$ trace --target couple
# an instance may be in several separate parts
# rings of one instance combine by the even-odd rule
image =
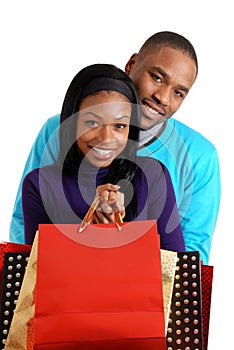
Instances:
[[[145,42],[138,54],[132,55],[126,65],[125,70],[136,86],[140,100],[142,110],[141,119],[141,128],[139,136],[138,151],[138,156],[147,156],[158,159],[168,168],[174,188],[178,207],[179,215],[185,242],[186,250],[198,250],[204,263],[208,262],[210,248],[218,211],[220,195],[220,188],[219,167],[217,153],[213,145],[198,133],[177,121],[172,116],[178,109],[195,81],[197,74],[197,58],[193,47],[189,41],[180,35],[169,32],[161,32],[154,35]],[[57,161],[59,152],[57,131],[45,150],[44,148],[50,136],[59,124],[59,115],[49,119],[40,132],[30,154],[23,177],[29,171],[42,165],[47,165]],[[15,205],[11,226],[10,239],[13,241],[24,242],[23,223],[21,204],[21,187],[20,185]],[[44,150],[44,163],[41,163],[41,156]]]

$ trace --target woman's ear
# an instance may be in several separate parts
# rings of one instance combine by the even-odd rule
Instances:
[[[125,67],[125,71],[129,76],[131,72],[131,71],[135,64],[136,60],[136,59],[138,55],[137,53],[134,53],[130,58],[127,63]]]

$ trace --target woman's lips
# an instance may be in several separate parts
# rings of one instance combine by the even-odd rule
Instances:
[[[115,149],[106,149],[95,147],[91,147],[91,152],[93,152],[93,155],[97,158],[101,160],[112,158],[115,153]]]

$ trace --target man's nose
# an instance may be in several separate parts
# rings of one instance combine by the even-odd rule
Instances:
[[[170,101],[170,87],[166,86],[160,86],[153,94],[154,99],[160,104],[163,106],[168,106]]]

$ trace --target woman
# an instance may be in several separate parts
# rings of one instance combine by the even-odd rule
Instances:
[[[53,165],[34,170],[27,175],[23,184],[23,208],[25,232],[25,243],[32,244],[39,223],[80,223],[84,217],[97,192],[101,199],[99,206],[95,212],[94,223],[101,223],[113,222],[115,207],[120,212],[125,221],[156,219],[160,236],[161,248],[176,251],[184,251],[185,249],[174,192],[169,174],[166,168],[160,163],[151,158],[143,157],[136,157],[140,120],[140,110],[137,92],[132,81],[123,71],[112,65],[102,64],[95,64],[82,69],[73,79],[66,93],[61,112],[60,129],[60,152],[58,162]]]

